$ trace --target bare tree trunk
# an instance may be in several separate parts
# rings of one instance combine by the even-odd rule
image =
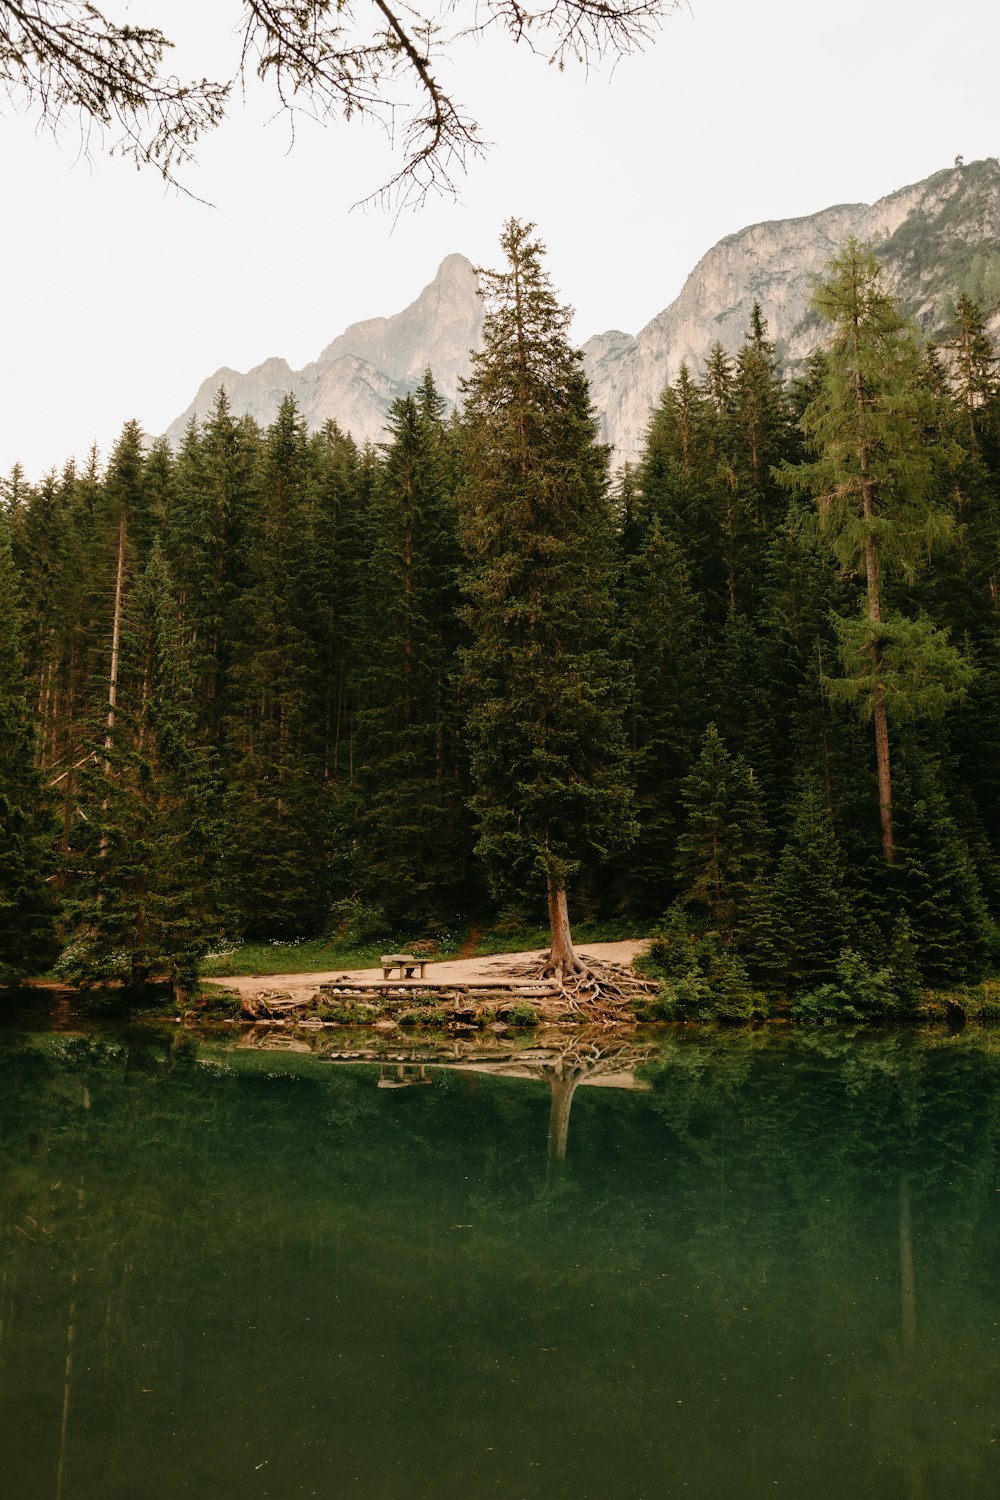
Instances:
[[[107,752],[111,747],[111,738],[115,723],[118,687],[120,640],[125,554],[125,517],[123,512],[120,522],[119,531],[110,673],[105,745]]]
[[[119,670],[120,639],[125,557],[125,515],[123,510],[120,520],[116,577],[107,718],[106,723],[104,772],[106,777],[110,777],[110,755],[116,716]],[[108,845],[107,833],[103,833],[100,844],[101,858],[106,853]],[[106,816],[109,799],[106,791],[101,809],[102,819]]]
[[[548,907],[550,926],[551,944],[547,968],[558,977],[576,971],[580,966],[574,949],[569,921],[566,891],[555,884],[554,878],[550,875],[548,881]]]

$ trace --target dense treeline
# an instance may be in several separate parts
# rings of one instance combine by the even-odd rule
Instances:
[[[561,880],[578,912],[649,920],[671,911],[660,955],[717,987],[723,973],[769,992],[836,992],[850,961],[893,974],[896,994],[978,977],[994,963],[1000,898],[1000,782],[994,752],[1000,725],[1000,380],[980,309],[961,297],[948,341],[920,349],[864,250],[849,245],[816,298],[826,335],[801,376],[786,382],[760,307],[735,359],[716,346],[700,372],[684,368],[654,410],[641,460],[610,485],[585,388],[532,245],[515,224],[503,245],[535,300],[539,370],[552,369],[550,412],[543,375],[522,372],[501,315],[513,281],[497,287],[490,345],[475,367],[463,414],[450,416],[430,377],[392,408],[383,444],[362,450],[332,423],[311,434],[289,398],[268,430],[230,412],[224,392],[175,453],[128,423],[103,470],[95,458],[29,486],[17,470],[4,485],[0,543],[0,616],[21,621],[0,640],[0,803],[5,833],[0,931],[21,924],[44,962],[57,905],[67,973],[192,981],[204,950],[220,932],[286,939],[324,931],[338,902],[360,900],[413,929],[483,913],[492,902],[540,904]],[[49,789],[50,830],[37,810],[38,766]],[[29,962],[5,937],[0,966]],[[575,842],[552,837],[559,820],[583,830]]]

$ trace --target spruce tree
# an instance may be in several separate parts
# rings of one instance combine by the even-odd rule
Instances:
[[[630,672],[626,722],[639,829],[634,846],[621,858],[616,886],[633,914],[652,916],[663,912],[673,894],[673,871],[675,847],[682,818],[678,789],[695,753],[702,694],[701,654],[699,648],[699,614],[680,548],[654,517],[646,534],[627,538],[634,550],[624,555],[620,587],[623,649]]]
[[[772,907],[776,947],[781,956],[785,979],[794,989],[835,979],[840,953],[849,945],[853,930],[851,901],[845,885],[845,861],[823,792],[815,780],[809,776],[793,802],[791,827],[776,866]]]
[[[759,785],[743,758],[731,755],[715,724],[710,724],[703,738],[700,752],[679,790],[686,823],[676,845],[676,873],[681,886],[681,900],[698,911],[704,921],[730,944],[745,940],[758,907],[760,879],[767,859],[767,833]]]
[[[897,876],[897,900],[908,922],[920,972],[926,985],[940,986],[981,977],[989,959],[997,955],[997,928],[990,918],[983,892],[970,852],[948,804],[939,760],[922,748],[912,747],[901,765],[900,855]]]
[[[42,780],[37,768],[35,737],[28,707],[20,654],[20,616],[17,583],[6,516],[0,509],[0,986],[45,969],[55,955],[55,902],[50,881],[54,866],[53,853],[54,830],[44,797]]]
[[[227,773],[227,862],[232,899],[248,932],[260,937],[287,939],[317,932],[328,910],[329,803],[323,773],[324,729],[314,627],[318,585],[315,539],[314,471],[304,421],[288,396],[264,439],[256,469],[238,563],[241,582],[229,612],[230,658],[223,740]]]
[[[488,865],[495,887],[524,888],[541,878],[547,892],[551,937],[548,970],[559,976],[583,971],[571,942],[567,888],[586,862],[602,859],[628,843],[634,834],[622,717],[623,690],[612,635],[614,538],[608,495],[607,450],[601,445],[580,358],[568,341],[570,310],[559,305],[542,265],[543,249],[531,226],[509,221],[501,238],[508,268],[481,274],[485,300],[484,343],[465,388],[465,479],[461,496],[462,533],[469,558],[467,619],[473,637],[463,659],[479,852]]]
[[[105,737],[97,764],[81,778],[88,803],[76,841],[71,902],[78,930],[68,966],[77,978],[93,983],[118,977],[135,986],[154,978],[169,979],[179,1000],[193,988],[200,959],[224,921],[219,876],[218,777],[210,750],[200,738],[193,666],[171,581],[158,545],[154,542],[146,568],[129,595],[122,627],[120,692],[114,724]]]
[[[353,439],[330,420],[310,438],[311,480],[316,591],[310,626],[315,651],[319,685],[318,720],[322,733],[323,781],[334,785],[336,799],[347,804],[353,794],[354,742],[357,717],[362,701],[367,655],[367,600],[370,558],[368,512],[378,466],[369,450],[360,453]]]
[[[367,706],[358,723],[362,863],[358,873],[365,892],[391,916],[419,922],[455,914],[467,889],[468,822],[465,807],[459,699],[455,691],[459,557],[450,434],[444,420],[444,404],[428,372],[418,392],[394,402],[368,514],[368,606],[365,636]]]
[[[726,568],[720,537],[718,495],[721,466],[718,448],[720,432],[726,430],[728,417],[717,410],[714,399],[698,388],[687,366],[683,364],[675,381],[663,393],[651,419],[640,462],[635,473],[635,485],[646,514],[658,518],[663,531],[680,545],[693,589],[708,617],[722,618],[729,605]]]
[[[244,540],[260,437],[255,425],[232,418],[225,390],[220,388],[211,412],[200,427],[193,421],[184,437],[174,466],[172,499],[161,532],[164,553],[176,589],[184,639],[191,655],[201,722],[215,743],[220,739],[233,635],[233,614],[236,598],[245,581]]]

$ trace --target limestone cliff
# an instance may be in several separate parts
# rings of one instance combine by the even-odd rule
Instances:
[[[374,318],[351,325],[300,371],[293,371],[283,359],[271,358],[245,374],[223,367],[203,382],[191,404],[166,432],[171,442],[178,442],[192,416],[201,419],[210,411],[219,387],[225,385],[233,412],[250,414],[264,426],[272,421],[285,394],[293,394],[311,429],[332,418],[361,443],[380,440],[391,401],[415,387],[429,366],[441,393],[453,402],[457,399],[459,377],[467,372],[469,350],[481,343],[482,311],[475,272],[467,258],[454,253],[444,260],[435,278],[408,308],[393,316]]]
[[[727,237],[709,250],[690,274],[678,297],[635,336],[615,330],[591,338],[582,346],[592,394],[617,461],[635,458],[658,396],[685,363],[696,373],[716,340],[732,354],[744,341],[754,299],[760,302],[785,368],[794,369],[822,336],[808,305],[815,280],[850,236],[871,245],[886,265],[889,285],[928,336],[946,325],[958,292],[968,291],[990,311],[994,333],[1000,326],[1000,161],[990,159],[944,170],[871,204],[842,204],[802,218],[756,224]],[[457,400],[460,377],[468,372],[468,352],[481,343],[482,313],[473,266],[458,254],[446,257],[435,278],[409,307],[396,315],[355,323],[331,342],[315,361],[296,373],[282,359],[271,359],[245,374],[222,368],[204,382],[188,410],[169,428],[168,437],[178,441],[190,417],[208,413],[220,384],[225,384],[233,409],[270,423],[285,392],[294,394],[311,428],[332,417],[361,442],[379,440],[391,400],[415,386],[428,366],[445,397]]]
[[[939,172],[925,181],[890,194],[873,205],[840,205],[807,217],[756,224],[722,240],[705,255],[690,274],[678,297],[633,339],[617,331],[593,337],[582,347],[594,401],[603,418],[605,437],[615,445],[617,460],[635,457],[657,398],[685,363],[698,375],[705,357],[716,340],[731,354],[743,344],[754,300],[759,301],[785,366],[795,368],[822,336],[808,305],[815,280],[850,236],[871,245],[886,267],[889,286],[928,335],[946,324],[956,295],[965,289],[993,310],[1000,302],[1000,162],[992,159]]]

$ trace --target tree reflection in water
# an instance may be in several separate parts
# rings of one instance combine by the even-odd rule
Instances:
[[[997,1493],[998,1421],[994,1392],[1000,1349],[1000,1051],[991,1035],[851,1037],[826,1033],[542,1033],[524,1043],[507,1035],[445,1041],[271,1028],[224,1043],[192,1032],[0,1035],[0,1480],[5,1494],[87,1500],[258,1492],[269,1500],[336,1489],[350,1500],[456,1500],[463,1494],[749,1497],[784,1493],[940,1500]]]

